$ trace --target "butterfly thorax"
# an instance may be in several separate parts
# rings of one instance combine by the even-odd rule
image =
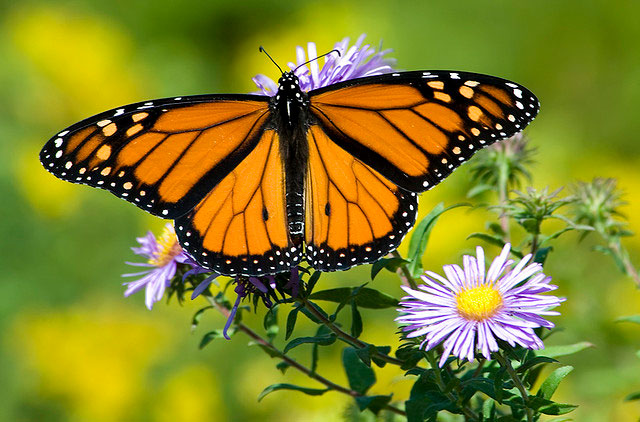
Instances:
[[[286,171],[286,195],[289,232],[295,245],[302,241],[304,227],[304,195],[305,177],[308,158],[308,145],[307,140],[309,99],[307,94],[301,90],[298,78],[293,72],[285,72],[279,80],[278,92],[271,102],[275,125],[280,136],[280,143],[281,153]]]

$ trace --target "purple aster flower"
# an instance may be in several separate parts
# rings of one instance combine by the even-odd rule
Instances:
[[[138,276],[144,277],[124,284],[127,288],[124,294],[127,297],[143,288],[146,289],[145,305],[151,310],[153,304],[161,299],[171,280],[176,273],[178,263],[192,263],[179,244],[173,227],[171,223],[167,223],[161,235],[156,238],[150,230],[145,237],[136,238],[141,247],[132,247],[135,254],[147,257],[147,262],[138,263],[126,262],[130,265],[150,268],[138,273],[124,274],[123,277]]]
[[[366,34],[362,34],[353,46],[349,47],[349,38],[345,38],[341,41],[335,44],[334,49],[339,51],[340,55],[333,53],[324,57],[324,64],[320,70],[319,60],[313,60],[318,57],[315,43],[311,42],[307,44],[307,55],[303,47],[296,47],[296,63],[289,62],[288,66],[293,70],[297,68],[295,72],[300,81],[300,86],[303,91],[308,91],[350,79],[376,75],[392,72],[395,59],[383,58],[391,49],[377,51],[368,44],[362,45]],[[258,74],[252,79],[261,91],[255,93],[271,96],[275,95],[278,89],[277,85],[273,80],[262,74]],[[303,66],[299,66],[309,60],[313,61]]]
[[[486,359],[490,359],[490,353],[499,349],[496,339],[500,339],[513,346],[517,344],[530,349],[541,349],[545,346],[532,329],[540,327],[551,328],[555,325],[544,319],[543,315],[556,315],[560,313],[551,310],[566,299],[540,294],[554,290],[558,287],[550,284],[551,278],[542,273],[542,265],[536,263],[526,264],[533,258],[530,253],[512,268],[513,261],[507,259],[510,251],[510,244],[506,244],[499,256],[495,258],[485,276],[484,250],[477,246],[477,257],[463,256],[463,268],[457,265],[443,266],[446,278],[429,271],[422,278],[426,284],[418,286],[418,290],[402,287],[409,294],[400,302],[402,315],[395,320],[404,325],[403,330],[408,338],[425,336],[419,347],[429,350],[444,341],[444,351],[439,363],[442,367],[450,354],[473,362],[475,350],[479,349]]]

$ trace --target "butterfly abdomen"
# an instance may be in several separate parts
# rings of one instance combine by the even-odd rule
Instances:
[[[282,158],[286,175],[286,197],[287,223],[291,240],[294,245],[299,245],[303,242],[305,205],[304,194],[305,178],[308,160],[307,123],[309,115],[308,111],[309,103],[307,94],[300,89],[298,78],[291,72],[287,72],[279,79],[279,89],[273,101],[272,106],[277,131],[280,135],[281,141],[280,145]]]

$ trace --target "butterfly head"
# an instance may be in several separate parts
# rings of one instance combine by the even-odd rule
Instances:
[[[291,105],[297,103],[302,105],[306,104],[308,97],[301,89],[299,80],[293,71],[287,71],[282,74],[278,81],[278,91],[275,97],[276,102],[283,104],[287,103]]]

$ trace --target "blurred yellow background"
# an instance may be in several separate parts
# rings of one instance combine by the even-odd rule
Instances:
[[[251,77],[260,72],[277,78],[277,70],[257,49],[262,44],[281,65],[294,58],[295,47],[315,40],[319,52],[328,51],[339,39],[368,33],[367,41],[393,49],[400,69],[451,69],[481,72],[512,79],[530,88],[541,99],[542,111],[527,133],[539,152],[533,171],[535,186],[556,188],[576,180],[598,176],[617,177],[629,203],[625,210],[634,231],[640,232],[640,117],[640,2],[630,1],[441,1],[396,3],[380,1],[221,1],[210,2],[53,0],[49,1],[3,2],[0,14],[0,186],[2,201],[0,272],[0,421],[338,421],[349,401],[335,392],[316,398],[280,391],[257,403],[256,397],[265,386],[280,381],[320,387],[290,370],[283,376],[272,361],[239,334],[230,341],[216,340],[201,352],[197,347],[202,334],[225,323],[222,317],[209,313],[194,334],[189,331],[191,316],[205,302],[157,304],[151,313],[144,306],[142,293],[124,300],[120,274],[131,270],[123,262],[134,258],[129,248],[144,231],[161,227],[160,221],[101,191],[62,182],[47,173],[38,163],[38,151],[51,135],[84,117],[131,102],[177,95],[254,91]],[[640,295],[630,280],[620,275],[612,261],[591,251],[592,241],[577,244],[577,235],[569,234],[559,241],[545,268],[568,299],[553,322],[566,329],[550,339],[551,345],[590,340],[596,347],[561,361],[576,367],[558,392],[557,400],[581,405],[572,417],[580,421],[638,421],[639,404],[622,401],[627,394],[640,390],[639,326],[614,322],[615,317],[639,313]],[[458,209],[440,218],[425,257],[425,266],[436,271],[476,245],[465,236],[481,229],[489,214]],[[461,202],[469,185],[469,168],[463,168],[421,198],[422,215],[440,201]],[[364,341],[397,346],[394,310],[366,314]],[[375,393],[394,391],[396,401],[406,398],[411,384],[397,370],[379,370]],[[337,349],[322,351],[319,372],[338,383],[346,384]],[[321,287],[366,283],[370,268],[322,276]],[[398,281],[390,273],[376,279],[372,286],[399,297]],[[640,237],[625,242],[640,265]],[[308,363],[310,351],[301,346],[293,356]],[[259,328],[262,319],[253,317],[247,323]]]

